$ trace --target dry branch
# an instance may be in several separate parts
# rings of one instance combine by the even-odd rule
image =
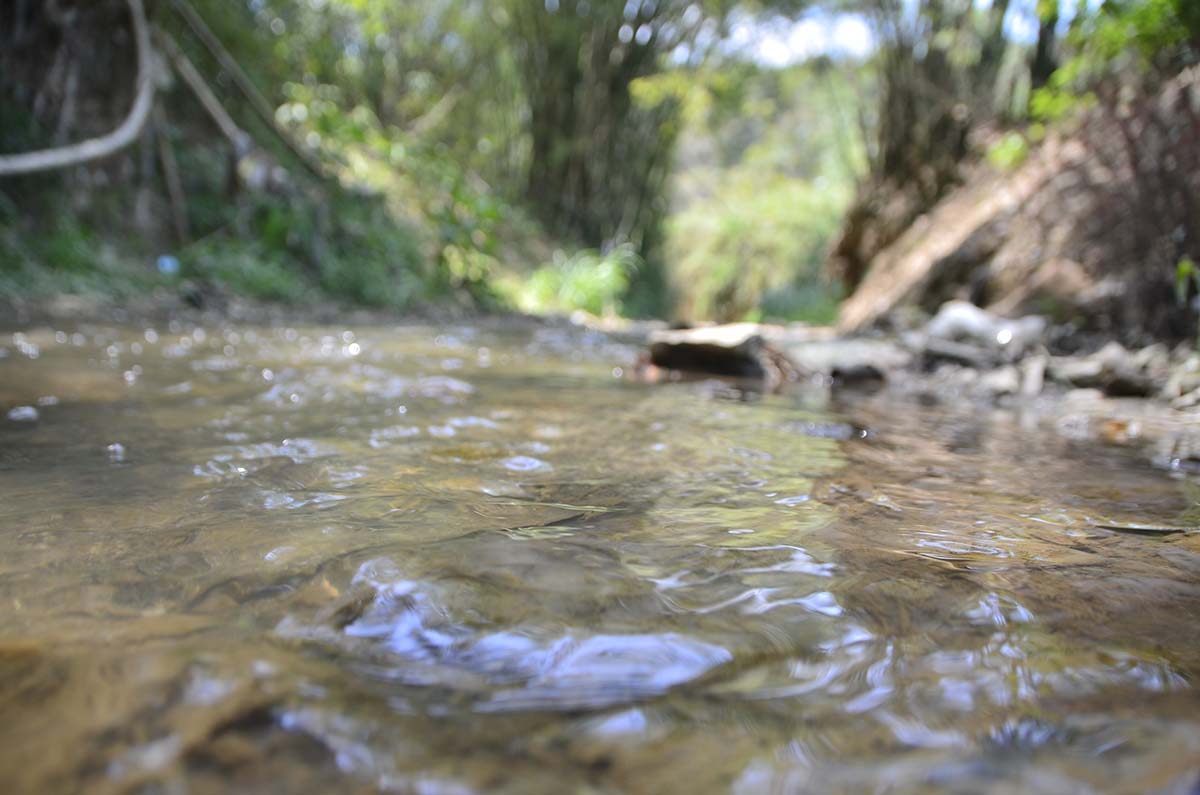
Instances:
[[[250,136],[240,128],[229,114],[195,67],[171,37],[161,30],[156,30],[159,45],[169,58],[177,74],[190,89],[225,137],[231,142],[238,157],[244,156],[250,149]]]
[[[191,240],[188,218],[186,196],[176,158],[167,135],[166,117],[161,105],[155,108],[154,130],[158,145],[158,151],[171,209],[178,244],[185,245]]]
[[[249,76],[221,42],[187,0],[172,0],[173,5],[193,32],[232,79],[245,96],[262,120],[288,149],[295,155],[312,175],[323,181],[326,177],[321,164],[311,153],[300,147],[277,121],[271,104],[258,89]]]

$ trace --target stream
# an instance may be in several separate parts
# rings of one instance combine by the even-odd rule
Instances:
[[[1017,409],[806,388],[768,396],[709,381],[644,386],[627,379],[637,349],[580,329],[489,322],[456,327],[42,326],[0,336],[0,791],[23,793],[614,793],[1011,794],[1200,793],[1200,536],[1117,533],[1098,522],[1198,525],[1200,491],[1195,477],[1155,469],[1131,450],[1075,440],[1038,415]]]

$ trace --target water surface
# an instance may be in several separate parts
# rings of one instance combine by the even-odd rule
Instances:
[[[639,386],[621,377],[635,352],[597,335],[551,328],[200,328],[39,327],[0,338],[0,780],[6,793],[398,792],[403,793],[1189,793],[1200,784],[1200,539],[1119,534],[1091,527],[1091,519],[1175,523],[1195,516],[1195,485],[1124,450],[1075,442],[1035,415],[954,403],[923,406],[887,396],[833,397],[818,388],[765,397],[712,383]]]

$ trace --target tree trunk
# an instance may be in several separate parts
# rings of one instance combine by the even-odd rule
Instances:
[[[1057,3],[1048,3],[1046,9],[1040,15],[1039,31],[1035,49],[1035,53],[1030,73],[1032,87],[1036,89],[1044,86],[1057,67],[1057,60],[1055,55],[1056,35],[1055,30],[1059,20]],[[1039,3],[1039,11],[1043,10],[1040,6],[1044,4]]]

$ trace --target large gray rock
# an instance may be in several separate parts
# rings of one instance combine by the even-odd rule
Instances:
[[[1115,341],[1109,343],[1095,353],[1084,357],[1057,357],[1050,360],[1047,372],[1054,380],[1078,388],[1097,389],[1111,397],[1144,397],[1159,392],[1166,378],[1166,371],[1163,358],[1157,349],[1132,353]]]
[[[1009,365],[984,373],[979,380],[980,385],[987,393],[997,397],[1017,394],[1021,388],[1021,376],[1019,370],[1014,366]]]
[[[941,306],[938,312],[926,327],[926,333],[931,343],[937,341],[964,343],[1001,354],[1004,359],[1013,361],[1041,342],[1047,326],[1045,318],[1031,315],[1015,319],[1003,318],[966,301],[949,301]]]

